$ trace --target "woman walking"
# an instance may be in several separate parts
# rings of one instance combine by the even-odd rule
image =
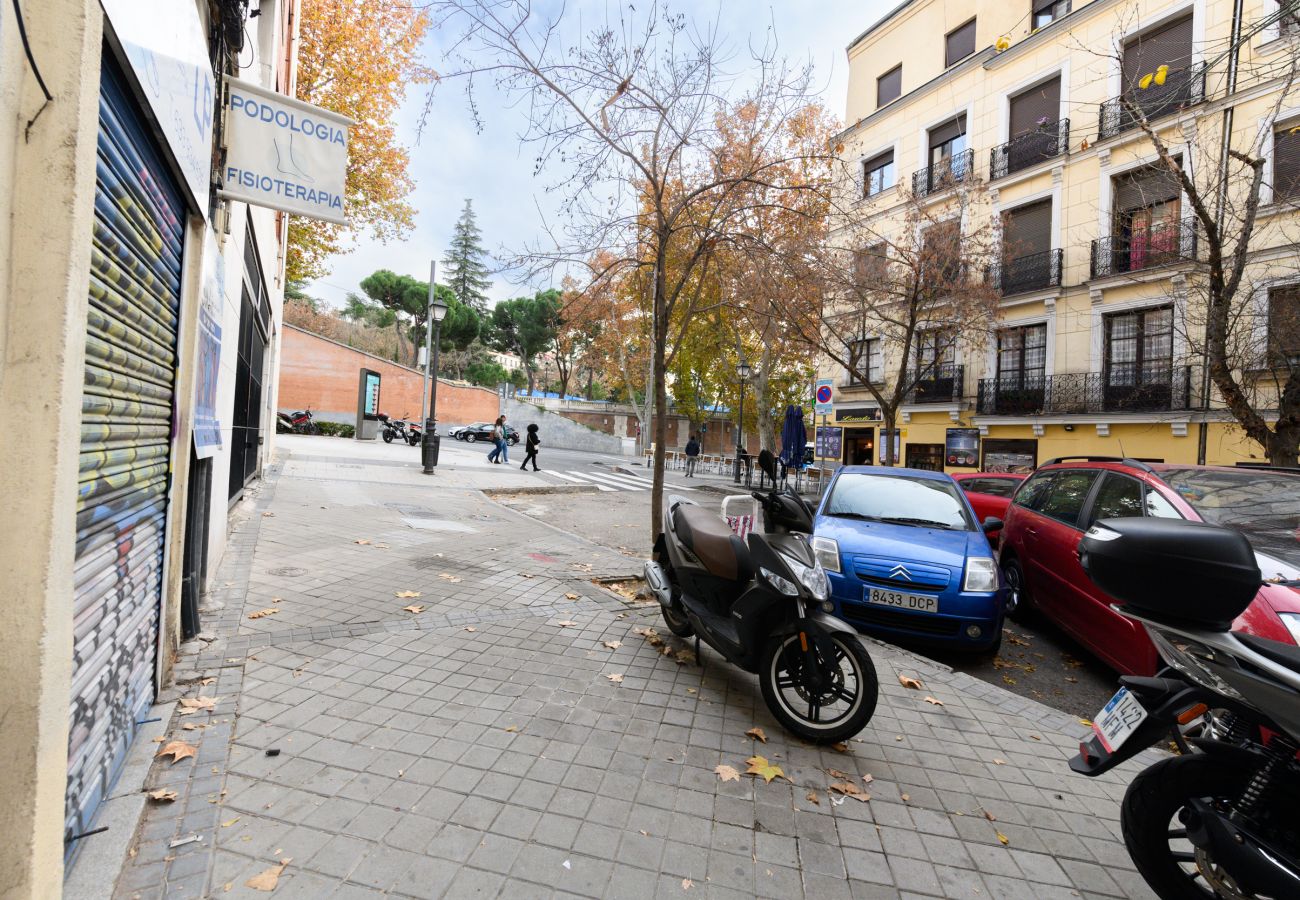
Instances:
[[[539,471],[537,464],[537,448],[540,443],[538,435],[538,426],[534,423],[527,425],[526,454],[523,463],[520,467],[522,471],[526,469],[530,460],[532,461],[533,471]]]
[[[508,461],[506,440],[505,421],[506,417],[502,414],[495,422],[491,434],[491,439],[494,446],[487,456],[490,463],[499,463]]]

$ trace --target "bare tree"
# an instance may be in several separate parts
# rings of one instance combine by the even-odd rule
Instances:
[[[536,146],[538,171],[557,164],[562,170],[566,223],[552,250],[533,249],[528,255],[533,264],[578,264],[598,249],[613,249],[628,267],[645,270],[651,345],[650,389],[656,416],[651,533],[660,531],[667,406],[666,375],[685,328],[699,308],[718,245],[734,232],[752,202],[781,202],[776,194],[802,186],[776,181],[787,172],[782,163],[803,148],[786,149],[787,122],[808,104],[809,68],[790,69],[770,46],[750,49],[743,59],[729,59],[713,23],[700,27],[656,2],[619,8],[614,20],[585,36],[563,35],[559,19],[543,21],[526,0],[430,0],[438,28],[455,33],[460,70],[444,73],[443,80],[487,75],[517,98],[529,117],[524,140]],[[754,183],[772,187],[771,196],[748,190]],[[732,131],[724,140],[719,125],[725,121]]]

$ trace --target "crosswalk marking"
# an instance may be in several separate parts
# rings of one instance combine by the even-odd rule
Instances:
[[[553,470],[549,470],[548,474],[555,476],[567,481],[578,484],[590,485],[591,483],[581,478]],[[601,484],[594,484],[600,491],[613,492],[618,489]]]
[[[638,476],[613,472],[598,472],[571,470],[566,471],[548,470],[548,474],[555,476],[571,483],[585,484],[595,486],[598,490],[607,492],[618,491],[634,492],[651,490],[654,483]],[[666,483],[666,487],[670,488],[675,492],[682,491],[691,492],[692,488]]]

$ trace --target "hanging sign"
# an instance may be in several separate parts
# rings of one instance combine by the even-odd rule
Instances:
[[[814,415],[829,415],[833,409],[833,379],[821,379],[816,382]]]
[[[352,121],[333,112],[296,100],[243,80],[227,77],[228,99],[226,122],[227,160],[222,172],[220,196],[324,221],[346,224],[344,197],[348,156],[348,129]]]

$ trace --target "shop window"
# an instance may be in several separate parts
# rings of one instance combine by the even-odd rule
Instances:
[[[877,107],[882,107],[896,99],[901,95],[901,83],[902,65],[900,64],[877,78]]]
[[[999,439],[987,438],[982,442],[983,462],[981,467],[985,472],[1033,473],[1037,466],[1037,441],[1032,439]]]
[[[945,42],[945,67],[950,67],[973,54],[976,48],[976,19],[972,19],[946,35]]]

